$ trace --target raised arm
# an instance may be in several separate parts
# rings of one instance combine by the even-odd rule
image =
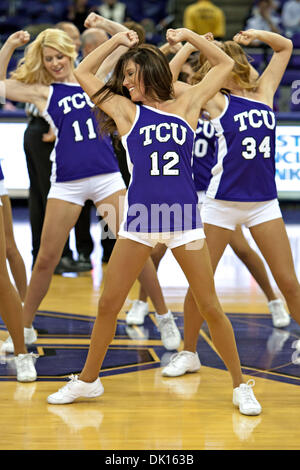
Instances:
[[[16,48],[23,46],[30,40],[30,36],[28,32],[21,30],[9,36],[7,40],[4,44],[0,51],[0,65],[1,63],[0,72],[0,79],[5,81],[7,72],[7,68],[11,58]]]
[[[180,73],[182,67],[188,59],[189,58],[191,54],[197,50],[193,45],[188,42],[181,48],[180,48],[176,54],[169,63],[173,78],[173,82],[176,82]]]
[[[138,42],[138,35],[133,31],[127,31],[118,33],[104,43],[99,46],[93,51],[79,64],[74,73],[79,83],[89,96],[93,99],[93,97],[105,84],[104,80],[95,75],[104,60],[120,46],[124,46],[128,48],[135,46]],[[135,106],[129,99],[117,94],[111,94],[109,98],[97,105],[101,109],[116,122],[120,135],[127,131],[122,129],[120,127],[121,125],[123,129],[124,120],[127,124],[133,122],[135,114]]]
[[[123,32],[128,30],[128,28],[120,23],[108,19],[100,15],[93,12],[87,16],[84,26],[87,28],[91,28],[92,27],[102,29],[106,32],[111,36],[115,35],[119,32]]]
[[[38,84],[30,85],[21,82],[13,79],[6,79],[8,65],[15,49],[28,43],[30,36],[28,32],[24,31],[19,31],[9,36],[0,51],[0,80],[2,81],[1,94],[3,93],[5,98],[19,102],[31,102],[35,104],[42,110],[42,103],[45,103],[48,95],[49,88]]]
[[[224,85],[226,79],[232,70],[234,63],[234,61],[210,40],[203,36],[201,36],[185,28],[181,28],[176,30],[168,30],[167,37],[168,41],[172,43],[176,41],[186,41],[190,43],[198,50],[206,56],[212,66],[210,70],[200,83],[193,86],[187,86],[185,92],[179,96],[178,100],[182,100],[185,105],[187,104],[191,115],[197,116],[195,123],[196,123],[203,105],[215,95]]]
[[[102,29],[103,30],[112,36],[120,32],[124,32],[129,31],[128,28],[121,24],[111,20],[105,18],[93,12],[88,15],[85,21],[84,25],[87,29],[92,28]],[[107,76],[114,68],[119,58],[128,48],[124,46],[120,46],[112,52],[101,64],[99,68],[96,73],[100,80],[104,80]]]
[[[258,85],[258,90],[271,100],[273,100],[274,95],[280,83],[292,53],[293,47],[292,41],[277,33],[252,29],[240,32],[234,36],[233,40],[242,45],[247,46],[256,40],[263,42],[273,49],[273,55],[271,60],[265,70],[257,81]]]

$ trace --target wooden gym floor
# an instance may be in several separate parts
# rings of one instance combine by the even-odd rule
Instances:
[[[130,301],[137,297],[138,283],[134,285],[120,314],[115,338],[106,357],[102,377],[105,392],[103,396],[93,400],[81,400],[72,405],[53,406],[46,403],[47,396],[64,384],[70,374],[81,371],[88,350],[89,338],[106,267],[101,262],[101,249],[98,241],[100,234],[98,225],[93,222],[92,233],[95,240],[95,249],[92,255],[93,272],[76,275],[54,276],[48,294],[41,305],[34,325],[38,332],[38,341],[32,350],[41,355],[37,361],[38,381],[26,384],[17,383],[11,355],[0,357],[0,450],[210,450],[295,450],[300,448],[300,409],[299,405],[300,377],[300,352],[295,349],[295,342],[300,336],[300,326],[293,321],[290,326],[281,330],[273,328],[265,297],[247,270],[228,247],[222,259],[215,277],[217,289],[224,310],[229,316],[234,328],[244,374],[256,380],[255,393],[263,407],[262,415],[255,417],[243,417],[232,405],[232,391],[230,377],[214,349],[206,326],[200,331],[198,349],[202,365],[200,372],[176,378],[161,377],[161,368],[168,360],[171,354],[164,349],[160,341],[151,304],[150,313],[142,327],[127,328],[124,314],[130,307]],[[178,324],[183,333],[183,301],[187,286],[186,280],[168,252],[159,267],[159,277],[167,303],[177,317]],[[30,276],[31,257],[30,252],[30,230],[24,210],[14,209],[14,226],[16,239]],[[300,277],[300,225],[293,221],[287,228],[291,243],[297,272]],[[0,342],[6,339],[7,333],[2,323],[0,329]],[[270,274],[272,285],[277,289]]]

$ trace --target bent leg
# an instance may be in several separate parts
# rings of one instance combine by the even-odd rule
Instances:
[[[166,245],[161,243],[158,243],[153,249],[151,254],[151,258],[153,262],[154,267],[156,271],[157,272],[159,264],[165,253],[167,249]],[[140,301],[147,302],[148,293],[145,288],[145,284],[141,278],[140,279],[141,283],[140,287],[139,296],[138,298]]]
[[[148,294],[148,295],[151,300],[157,314],[160,315],[166,314],[168,311],[163,295],[161,287],[157,276],[157,272],[150,256],[146,262],[144,266],[142,271],[138,277],[138,279],[141,285]]]
[[[24,309],[24,321],[25,327],[31,327],[37,310],[42,300],[47,293],[52,277],[54,271],[60,259],[64,247],[70,231],[74,226],[79,216],[81,210],[81,206],[57,199],[52,198],[48,200],[46,210],[41,240],[41,244],[31,277],[25,300]]]
[[[117,317],[121,309],[132,286],[142,270],[145,263],[151,252],[151,248],[145,245],[126,239],[118,239],[116,243],[108,264],[105,277],[103,291],[99,300],[97,317],[94,324],[89,351],[85,365],[80,375],[80,379],[86,382],[93,382],[98,376],[108,347],[114,336],[116,328]]]
[[[193,296],[191,289],[189,288],[186,295],[184,303],[184,350],[196,352],[197,343],[200,329],[204,321],[204,319]],[[218,264],[233,233],[231,230],[225,229],[209,224],[205,224],[204,227],[206,238],[207,246],[210,254],[210,258],[213,271],[214,273],[216,271]]]
[[[186,276],[188,281],[198,309],[197,315],[194,311],[194,319],[200,313],[206,321],[214,344],[223,361],[231,375],[234,388],[239,386],[243,381],[240,364],[233,331],[230,321],[224,313],[222,309],[216,294],[213,276],[213,271],[206,242],[204,241],[203,248],[199,250],[187,250],[185,245],[172,250],[175,257]],[[198,335],[197,326],[193,325]]]
[[[285,226],[282,218],[278,218],[255,226],[250,228],[251,233],[253,237],[264,257],[270,269],[275,280],[285,299],[291,315],[300,326],[300,287],[295,270],[291,249]]]
[[[238,257],[245,265],[260,287],[269,301],[275,300],[276,296],[271,285],[265,266],[262,260],[255,250],[252,249],[245,238],[240,226],[234,231],[230,240],[230,245],[233,250]]]

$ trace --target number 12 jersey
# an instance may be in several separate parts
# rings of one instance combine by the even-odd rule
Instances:
[[[149,233],[184,231],[202,227],[199,210],[197,204],[198,200],[193,178],[192,165],[192,154],[195,132],[187,122],[182,117],[147,106],[137,105],[135,120],[128,134],[122,137],[122,142],[127,154],[128,167],[131,171],[131,178],[127,194],[125,210],[126,216],[123,222],[123,228],[127,231]]]

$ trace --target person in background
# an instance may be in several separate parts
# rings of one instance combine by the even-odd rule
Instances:
[[[4,223],[4,215],[2,202],[0,198],[0,306],[1,316],[5,324],[14,347],[14,361],[16,368],[17,376],[17,380],[21,382],[32,382],[36,380],[37,376],[35,365],[36,354],[28,353],[24,338],[24,331],[21,299],[12,283],[7,269],[6,256],[6,245]],[[6,76],[6,68],[11,56],[7,51],[21,45],[25,45],[29,39],[28,33],[24,32],[17,32],[9,36],[5,44],[0,51],[0,60],[3,66],[0,69],[0,80],[4,80]],[[1,353],[3,351],[1,346]]]
[[[48,192],[50,188],[50,179],[52,168],[52,164],[50,156],[54,147],[55,136],[48,123],[39,112],[36,106],[31,103],[27,103],[25,107],[26,112],[29,118],[29,122],[24,135],[24,148],[30,184],[29,193],[29,212],[32,236],[32,254],[33,258],[32,267],[33,267],[39,250]],[[69,238],[63,250],[61,259],[55,270],[55,274],[61,274],[65,272],[80,272],[90,270],[92,266],[84,263],[80,264],[73,259],[73,254],[69,246]],[[74,24],[64,21],[56,24],[56,28],[66,32],[74,43],[77,53],[79,53],[81,41],[78,29]],[[87,227],[88,233],[87,240],[88,248],[91,252],[93,248],[93,243],[89,235],[89,227],[85,221],[86,213],[83,212],[80,220],[77,225]],[[77,235],[76,240],[80,239],[80,235]],[[79,224],[83,219],[83,224]]]
[[[82,33],[81,38],[81,46],[82,54],[83,58],[84,58],[97,47],[104,42],[109,39],[108,33],[101,28],[88,28]],[[98,216],[99,221],[100,219],[101,231],[102,259],[102,263],[107,263],[110,257],[113,248],[115,243],[115,237],[102,217]],[[79,255],[79,260],[83,260],[83,255],[83,254]],[[84,256],[87,258],[89,255],[88,251]],[[91,208],[91,204],[89,204],[90,210]]]
[[[79,32],[80,33],[84,32],[85,28],[84,27],[84,22],[87,16],[91,10],[91,7],[89,3],[89,0],[71,0],[68,10],[67,17],[68,21],[72,23],[78,28]]]
[[[225,36],[226,28],[226,21],[224,13],[222,9],[218,7],[212,2],[209,0],[197,0],[197,2],[193,4],[188,6],[184,11],[183,23],[184,27],[196,32],[198,34],[203,35],[210,32],[217,39],[221,39]]]
[[[247,20],[244,29],[246,30],[250,29],[263,30],[272,32],[280,34],[281,30],[281,17],[276,11],[272,0],[258,0],[257,5],[253,8],[251,16]],[[256,40],[251,44],[255,45],[259,45],[264,44],[260,41]]]
[[[118,1],[119,0],[103,0],[102,4],[93,10],[97,13],[105,18],[114,21],[118,23],[122,23],[129,19],[128,16],[126,3]]]
[[[76,62],[78,63],[80,59],[81,40],[80,35],[80,31],[77,26],[73,23],[68,21],[64,21],[56,23],[55,28],[63,31],[66,32],[73,42],[77,53],[77,57]]]
[[[85,57],[97,47],[104,42],[109,39],[109,37],[107,33],[103,30],[99,28],[92,28],[88,29],[85,29],[83,33],[81,35],[81,49],[83,58]]]
[[[205,108],[217,132],[218,145],[211,177],[201,211],[214,272],[237,227],[243,225],[248,227],[286,301],[291,317],[300,325],[300,288],[295,269],[289,241],[278,202],[275,178],[275,141],[276,119],[272,110],[274,96],[287,66],[293,49],[292,42],[286,38],[276,33],[251,29],[234,35],[234,41],[228,41],[219,45],[234,61],[234,67],[231,75],[222,85],[221,90],[206,104]],[[184,312],[185,327],[184,334],[185,345],[184,352],[173,358],[162,372],[163,375],[176,376],[192,371],[191,364],[196,353],[198,336],[203,320],[190,288],[185,299]],[[256,40],[263,42],[273,49],[273,55],[267,67],[258,79],[254,78],[246,55],[241,45],[247,46]],[[199,83],[210,69],[208,60],[193,77],[193,83]],[[176,93],[180,95],[189,85],[176,82]],[[254,115],[259,118],[259,126],[253,118]]]
[[[29,206],[29,212],[32,240],[32,267],[33,269],[40,246],[41,234],[44,220],[47,197],[50,187],[50,179],[52,164],[50,157],[52,151],[54,147],[55,137],[49,125],[40,114],[36,106],[31,103],[26,103],[25,108],[29,121],[24,134],[24,149],[30,185],[28,202]],[[85,266],[80,266],[73,258],[73,254],[69,246],[69,239],[64,248],[61,259],[55,270],[55,274],[61,274],[65,272],[79,272],[87,270]],[[80,46],[80,39],[78,29],[72,23],[66,22],[58,22],[56,27],[66,31],[74,42],[77,52],[79,52]]]
[[[27,127],[25,131],[23,145],[26,158],[27,169],[30,183],[29,188],[28,204],[29,208],[29,217],[32,239],[32,269],[33,269],[40,246],[42,229],[45,216],[45,210],[47,201],[47,197],[50,187],[50,180],[52,165],[50,158],[51,153],[54,147],[55,136],[51,130],[49,124],[41,115],[35,105],[31,103],[26,103],[25,108],[26,113],[29,119]],[[69,240],[67,240],[60,260],[55,269],[55,274],[61,274],[65,272],[77,272],[81,270],[73,258],[73,254],[69,246]]]
[[[91,224],[91,212],[92,202],[88,200],[85,202],[80,215],[74,227],[76,249],[78,254],[78,258],[75,263],[76,267],[79,272],[90,271],[93,266],[90,258],[94,248],[94,243],[90,232]],[[79,63],[82,52],[80,30],[73,22],[64,21],[56,24],[56,28],[61,30],[68,34],[75,46],[77,54],[76,63]]]
[[[287,35],[291,37],[296,33],[300,33],[300,0],[287,0],[283,5],[281,16],[282,16],[282,24]]]

